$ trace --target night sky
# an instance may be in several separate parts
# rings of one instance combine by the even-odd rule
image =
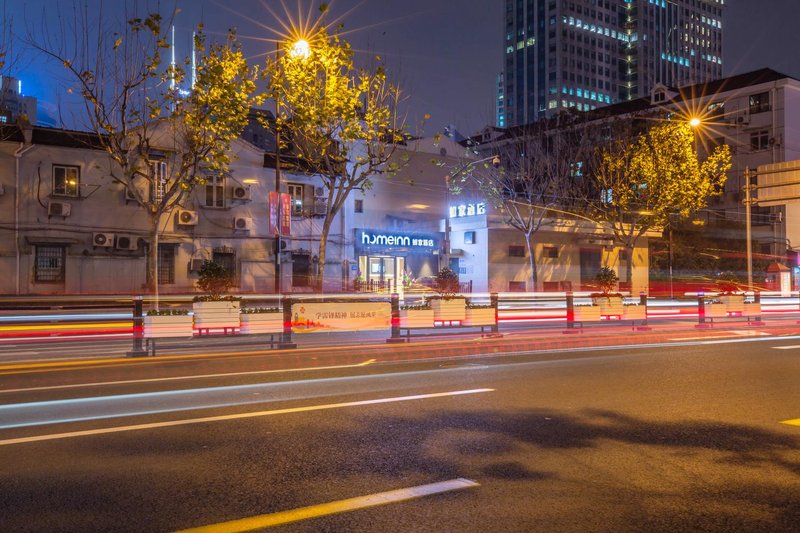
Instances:
[[[377,54],[385,60],[390,74],[406,92],[409,117],[413,131],[425,113],[432,115],[424,130],[430,134],[451,123],[466,135],[494,121],[495,77],[502,67],[503,0],[333,0],[328,20],[341,16],[349,40],[357,51],[357,63]],[[724,20],[724,67],[726,76],[768,66],[791,76],[800,77],[800,62],[796,40],[796,24],[800,17],[800,0],[728,0]],[[266,6],[283,16],[284,10],[279,0],[229,0],[222,2],[207,0],[177,0],[181,12],[175,20],[179,57],[189,53],[191,28],[202,21],[209,33],[224,33],[228,27],[236,27],[252,62],[263,61],[264,54],[274,49],[274,43],[259,38],[275,39],[275,34],[265,28],[280,28]],[[69,106],[58,83],[54,83],[54,72],[61,74],[62,67],[29,57],[21,62],[18,77],[23,80],[23,93],[34,95],[53,112],[60,100],[63,110]],[[42,12],[51,24],[57,23],[59,9],[71,9],[72,1],[27,0],[8,2],[7,9],[14,21],[14,33],[24,33],[27,27],[36,32]],[[283,0],[292,13],[292,19],[297,20],[297,0]],[[104,5],[111,10],[123,2],[107,0]],[[172,2],[162,2],[163,12],[171,10]],[[100,0],[80,0],[95,6]],[[302,0],[304,14],[310,2]]]

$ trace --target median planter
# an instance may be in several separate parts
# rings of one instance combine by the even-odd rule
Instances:
[[[759,303],[753,302],[745,302],[743,306],[742,316],[746,316],[750,317],[755,316],[761,316],[761,305],[759,301]]]
[[[592,296],[593,304],[599,307],[599,314],[602,316],[622,316],[623,312],[623,296],[612,295]]]
[[[400,328],[432,328],[434,325],[434,311],[430,308],[420,308],[416,309],[400,309]]]
[[[729,314],[734,316],[743,314],[744,308],[744,295],[735,294],[733,295],[723,295],[719,296],[721,303],[725,305],[726,310]]]
[[[600,307],[595,305],[581,305],[573,307],[574,315],[574,322],[584,322],[599,321],[601,317]]]
[[[621,318],[623,320],[647,320],[647,308],[643,305],[639,305],[633,304],[631,305],[623,305],[623,310]]]
[[[467,307],[465,313],[465,319],[462,324],[465,326],[491,326],[496,324],[496,313],[494,307]]]
[[[466,298],[455,297],[457,298],[433,298],[429,300],[430,305],[433,311],[435,321],[450,322],[456,321],[463,322],[466,317]]]
[[[192,316],[186,314],[178,315],[148,315],[144,317],[144,327],[143,332],[145,338],[191,337],[193,336],[193,323]]]
[[[213,300],[211,301],[199,301],[193,302],[194,322],[195,329],[238,329],[240,326],[240,302],[232,300]]]
[[[257,334],[282,333],[284,326],[283,313],[278,309],[270,311],[242,313],[239,317],[241,326],[240,332],[244,334]]]

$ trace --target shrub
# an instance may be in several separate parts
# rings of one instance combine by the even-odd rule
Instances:
[[[145,314],[148,316],[183,316],[188,315],[189,311],[186,309],[161,309],[157,310],[155,309],[151,309]]]
[[[596,282],[603,295],[608,295],[611,290],[615,288],[616,284],[619,280],[618,276],[610,267],[603,266],[595,277]]]
[[[260,308],[247,308],[241,309],[241,314],[257,314],[278,313],[282,312],[280,308],[264,308],[258,307]]]
[[[221,294],[231,288],[234,284],[233,273],[218,263],[213,261],[205,260],[199,272],[199,277],[197,285],[200,290],[208,294],[208,300],[221,300]],[[195,300],[199,302],[204,300]]]
[[[436,277],[433,288],[442,298],[453,297],[458,292],[459,286],[459,281],[458,274],[446,266],[439,271]]]

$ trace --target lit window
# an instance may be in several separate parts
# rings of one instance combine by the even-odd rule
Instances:
[[[53,195],[79,197],[79,192],[80,178],[79,167],[73,166],[53,165]]]
[[[48,283],[59,282],[63,282],[65,277],[65,263],[66,247],[57,245],[35,246],[35,281]]]
[[[293,184],[289,183],[287,187],[288,192],[291,198],[291,202],[292,208],[291,207],[292,214],[297,215],[301,215],[303,211],[304,186],[301,184]]]

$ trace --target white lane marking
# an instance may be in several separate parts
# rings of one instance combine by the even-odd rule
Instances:
[[[730,330],[728,331],[720,331],[718,335],[696,336],[692,337],[672,338],[668,339],[671,341],[687,341],[700,340],[723,339],[746,337],[754,337],[771,336],[771,334],[766,332],[751,330]]]
[[[791,345],[787,346],[775,346],[771,347],[774,349],[784,350],[795,349],[800,349],[800,345]]]
[[[483,388],[416,395],[337,403],[289,408],[274,410],[243,413],[160,422],[123,426],[96,429],[0,440],[0,446],[53,440],[94,435],[178,426],[212,422],[288,414],[334,409],[348,407],[371,405],[463,395],[491,392],[496,389]]]
[[[225,522],[183,530],[177,533],[196,533],[245,532],[346,512],[395,503],[457,490],[479,487],[480,483],[464,478],[458,478],[452,480],[383,492],[369,495],[351,498],[274,513]]]
[[[212,374],[141,379],[135,380],[126,380],[103,382],[60,385],[0,390],[0,393],[23,392],[48,390],[78,388],[87,388],[89,387],[158,382],[225,377],[235,376],[269,374],[274,373],[285,373],[307,371],[332,370],[338,369],[355,368],[365,366],[374,363],[376,359],[370,359],[360,363],[349,365],[341,365],[288,369],[280,369]]]

